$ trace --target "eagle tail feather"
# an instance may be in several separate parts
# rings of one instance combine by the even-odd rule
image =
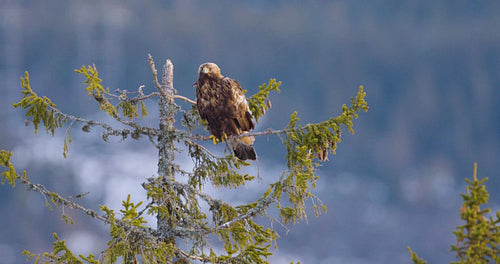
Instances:
[[[232,148],[235,155],[241,160],[256,160],[256,153],[254,148],[252,145],[244,143],[244,142],[238,139],[236,139],[231,141]]]

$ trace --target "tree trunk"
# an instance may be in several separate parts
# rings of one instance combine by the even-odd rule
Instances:
[[[175,121],[174,116],[177,110],[174,103],[174,95],[176,92],[173,86],[173,65],[170,60],[167,60],[163,68],[163,72],[160,93],[165,96],[159,96],[159,117],[161,134],[158,137],[159,158],[158,165],[158,174],[161,179],[161,184],[166,184],[166,180],[175,181],[175,171],[174,160],[175,156],[174,149],[174,134],[175,130],[173,125]],[[159,231],[161,238],[165,241],[174,243],[175,241],[171,231],[172,227],[168,219],[164,219],[159,212],[157,218],[157,230]],[[167,208],[169,212],[172,212],[171,208]],[[168,201],[162,204],[169,204]],[[165,201],[169,197],[164,197]],[[157,202],[160,204],[163,202],[159,201]]]

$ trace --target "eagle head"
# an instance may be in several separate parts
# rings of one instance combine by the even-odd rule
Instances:
[[[209,63],[211,62],[207,63],[204,63],[199,66],[198,72],[199,78],[206,77],[219,78],[223,77],[222,76],[220,72],[220,68],[214,63]]]

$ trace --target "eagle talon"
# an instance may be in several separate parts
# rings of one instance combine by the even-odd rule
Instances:
[[[219,143],[220,141],[218,138],[213,135],[210,135],[209,138],[211,138],[213,140],[213,144],[215,145]]]

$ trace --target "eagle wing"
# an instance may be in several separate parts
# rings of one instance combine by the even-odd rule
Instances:
[[[236,134],[240,134],[252,130],[255,126],[246,98],[242,89],[240,85],[236,80],[226,77],[222,78],[222,86],[223,94],[227,96],[226,101],[227,112],[236,124],[235,124],[240,132]]]

